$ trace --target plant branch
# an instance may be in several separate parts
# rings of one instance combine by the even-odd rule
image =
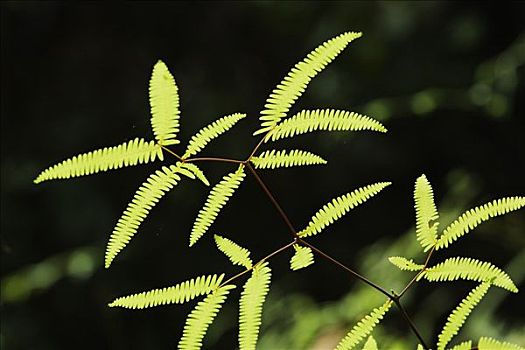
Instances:
[[[356,278],[367,284],[380,292],[393,301],[396,297],[390,293],[380,286],[369,280],[365,277],[361,275],[345,265],[322,251],[299,237],[299,243],[309,247],[316,253],[333,264],[338,266]]]
[[[161,148],[174,156],[180,161],[184,162],[184,161],[179,155],[172,151],[168,148],[164,146],[161,145]]]
[[[260,186],[266,194],[285,222],[294,238],[297,238],[297,233],[290,220],[271,192],[265,184],[252,166],[248,161],[246,166],[254,176]]]
[[[431,257],[433,253],[435,250],[435,246],[430,250],[429,254],[428,254],[423,267],[412,279],[405,287],[398,296],[398,298],[401,298],[406,292],[415,282],[419,276],[425,272],[428,265]]]
[[[431,349],[426,343],[417,329],[415,325],[403,306],[402,305],[399,300],[399,297],[397,297],[393,299],[394,302],[401,312],[404,318],[409,325],[411,329],[418,339],[425,350],[429,350]]]
[[[266,135],[265,134],[254,148],[247,159],[246,162],[249,162],[253,156],[254,156],[256,152],[260,147],[264,141],[266,137]]]
[[[210,157],[201,157],[197,158],[190,158],[183,161],[191,163],[192,162],[203,161],[211,161],[222,162],[231,163],[240,164],[244,163],[244,161],[226,158]]]
[[[262,262],[270,259],[276,255],[284,251],[289,248],[295,244],[296,244],[296,240],[293,241],[279,248],[261,259],[255,264],[250,268],[248,268],[245,270],[235,275],[224,282],[220,284],[221,287],[244,275],[250,271],[258,264]]]

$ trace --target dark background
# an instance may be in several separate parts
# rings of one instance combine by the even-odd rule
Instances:
[[[173,348],[181,335],[184,319],[193,304],[132,311],[106,308],[106,304],[118,296],[169,285],[206,273],[238,273],[215,248],[211,233],[220,233],[249,248],[258,259],[287,241],[286,227],[253,179],[249,176],[205,237],[193,249],[186,248],[192,223],[209,190],[197,182],[183,182],[160,202],[109,271],[101,266],[107,237],[135,190],[159,166],[159,162],[86,177],[33,185],[32,181],[42,169],[74,155],[139,137],[151,139],[147,88],[152,66],[159,58],[166,62],[179,85],[182,111],[179,153],[196,130],[227,113],[244,112],[249,117],[203,151],[202,155],[244,158],[258,140],[250,134],[258,128],[258,115],[269,93],[293,65],[322,42],[345,31],[363,31],[364,37],[354,42],[312,82],[290,113],[306,108],[340,108],[364,113],[383,121],[389,133],[314,133],[264,147],[308,149],[327,158],[329,165],[260,172],[298,229],[328,200],[360,186],[379,181],[393,181],[393,185],[311,241],[388,289],[399,289],[411,278],[408,274],[400,275],[384,261],[391,255],[402,255],[423,259],[414,244],[413,182],[424,172],[433,185],[439,207],[452,215],[441,219],[442,228],[464,210],[496,198],[524,194],[525,74],[525,3],[389,2],[137,2],[114,5],[98,3],[1,2],[1,321],[0,344],[3,349],[110,348],[114,349]],[[379,296],[321,260],[305,271],[291,273],[287,266],[290,255],[284,254],[273,261],[273,284],[265,315],[261,348],[323,348],[322,344],[337,341],[359,317],[381,302]],[[506,267],[516,283],[525,288],[525,217],[521,211],[486,223],[435,259],[463,254]],[[460,282],[440,285],[421,283],[407,295],[407,306],[426,338],[434,340],[451,310],[474,284]],[[493,335],[524,344],[523,294],[508,294],[494,288],[488,293],[498,300],[472,316],[472,326],[456,339]],[[209,348],[232,348],[236,341],[236,291],[205,339]],[[415,348],[416,341],[396,311],[375,336],[383,348]],[[201,164],[213,184],[232,168],[215,163]]]

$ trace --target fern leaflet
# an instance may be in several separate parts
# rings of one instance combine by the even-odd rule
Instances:
[[[490,287],[490,282],[483,282],[471,291],[452,312],[448,317],[445,325],[438,337],[437,350],[444,350],[452,338],[456,335],[475,306],[479,303]]]
[[[193,174],[177,165],[172,165],[169,167],[163,167],[150,176],[140,187],[118,221],[111,235],[106,249],[105,260],[105,267],[108,268],[118,253],[126,246],[137,231],[141,223],[164,194],[173,188],[181,179],[178,174],[182,174],[191,178],[195,178]]]
[[[492,338],[488,337],[482,337],[479,339],[478,346],[478,350],[525,350],[525,348],[518,345],[507,342],[502,342]]]
[[[263,152],[258,156],[251,157],[251,161],[254,165],[256,169],[271,169],[283,167],[301,166],[308,165],[325,164],[328,162],[321,157],[312,153],[300,150],[292,150],[288,153],[284,150],[279,151],[273,150]]]
[[[488,262],[485,262],[470,258],[458,257],[454,257],[427,269],[424,273],[418,276],[418,280],[424,277],[429,281],[451,281],[459,279],[471,280],[481,282],[490,282],[494,285],[516,293],[519,291],[509,276],[502,270]]]
[[[219,212],[242,182],[245,176],[244,167],[240,165],[237,171],[228,174],[216,185],[212,189],[203,207],[199,212],[190,235],[190,247],[194,245],[197,241],[208,229],[215,220]]]
[[[322,207],[312,218],[309,224],[305,229],[298,233],[299,237],[306,237],[314,235],[321,232],[324,228],[336,220],[340,218],[351,209],[364,202],[381,191],[383,189],[391,184],[390,182],[380,182],[357,189],[342,196],[336,198]]]
[[[369,337],[365,343],[362,350],[378,350],[377,342],[375,340],[373,336],[369,336]]]
[[[434,201],[434,197],[431,185],[430,184],[425,175],[421,175],[416,181],[414,192],[415,207],[416,213],[416,228],[417,240],[419,241],[425,252],[432,248],[436,244],[437,240],[438,220],[439,216]]]
[[[166,146],[180,143],[176,138],[176,135],[179,130],[179,119],[180,115],[178,89],[174,79],[164,62],[159,60],[154,66],[149,87],[149,94],[151,113],[151,123],[155,138],[160,145]]]
[[[335,350],[351,350],[368,335],[370,334],[375,327],[382,319],[386,313],[392,306],[392,302],[389,300],[379,307],[374,309],[371,313],[362,318],[351,330],[340,342],[337,346]]]
[[[318,109],[316,110],[304,110],[283,121],[266,137],[267,142],[271,136],[272,141],[319,130],[332,131],[355,131],[368,130],[380,132],[386,132],[387,130],[381,123],[369,117],[357,113],[342,110],[326,109]]]
[[[235,285],[227,285],[217,289],[203,300],[198,303],[188,316],[185,324],[182,337],[179,343],[179,349],[186,350],[200,349],[202,346],[202,341],[209,326],[211,324],[218,313],[231,289],[235,288]]]
[[[196,154],[202,150],[211,140],[217,137],[227,131],[231,128],[240,120],[244,118],[246,114],[236,113],[221,118],[204,127],[191,138],[189,142],[186,150],[182,158],[185,159]]]
[[[466,341],[454,346],[449,350],[471,350],[472,346],[472,341],[468,340],[470,341]]]
[[[455,241],[459,238],[473,229],[481,223],[493,217],[505,214],[512,211],[517,210],[525,206],[525,197],[516,196],[499,199],[475,208],[469,210],[463,214],[455,221],[444,230],[442,235],[438,240],[436,246],[436,250],[448,247],[448,245]]]
[[[406,271],[420,271],[425,266],[421,264],[416,264],[413,260],[398,256],[393,256],[395,257],[389,257],[388,260],[394,265],[400,269]]]
[[[215,242],[219,250],[223,252],[230,260],[234,265],[240,265],[245,267],[249,270],[252,266],[252,261],[250,258],[250,253],[247,249],[242,247],[230,240],[226,238],[222,237],[218,235],[214,235]]]
[[[163,305],[177,303],[183,303],[193,299],[198,296],[208,294],[218,288],[224,277],[224,273],[219,276],[213,275],[201,276],[181,283],[174,286],[163,288],[117,298],[107,306],[112,307],[121,307],[131,309],[141,309]]]
[[[153,141],[146,141],[140,138],[137,138],[128,142],[112,147],[104,148],[78,155],[52,166],[41,172],[34,181],[35,184],[48,180],[57,179],[67,179],[73,177],[88,175],[113,169],[117,169],[127,166],[132,166],[153,161],[157,158],[163,160],[162,148]]]
[[[294,66],[280,84],[277,85],[268,98],[260,117],[261,124],[261,128],[254,133],[254,135],[260,134],[272,130],[287,113],[291,107],[304,91],[311,80],[321,71],[353,40],[360,37],[363,33],[351,32],[347,32],[325,42],[309,53],[305,59]]]
[[[314,257],[311,248],[297,245],[294,245],[295,252],[290,261],[290,266],[292,270],[298,270],[306,267],[314,263]]]
[[[211,185],[210,184],[208,180],[200,168],[195,165],[196,164],[184,162],[180,162],[179,161],[178,166],[189,171],[202,182],[207,186]]]
[[[253,270],[252,275],[245,284],[240,299],[239,326],[239,345],[241,350],[255,349],[261,323],[262,310],[263,304],[269,291],[271,272],[267,262],[255,266]]]

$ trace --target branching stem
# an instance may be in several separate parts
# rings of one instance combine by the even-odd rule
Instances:
[[[260,186],[266,194],[285,222],[289,229],[291,234],[295,238],[297,237],[297,233],[290,220],[284,211],[271,192],[265,184],[252,166],[248,161],[246,166],[254,176]]]
[[[260,260],[250,268],[247,269],[235,275],[224,282],[220,284],[221,287],[230,283],[240,277],[251,271],[258,264],[270,259],[276,255],[284,251],[289,248],[295,244],[297,244],[295,240],[279,248],[266,256]]]
[[[325,253],[316,247],[299,237],[295,228],[275,197],[253,167],[250,163],[250,161],[264,141],[266,136],[264,136],[253,149],[248,158],[244,161],[226,158],[210,157],[204,157],[183,159],[177,154],[164,146],[160,146],[169,153],[176,157],[179,161],[186,162],[211,161],[238,164],[244,164],[254,177],[261,188],[270,200],[287,226],[294,240],[269,254],[260,260],[257,264],[233,276],[221,284],[221,287],[241,277],[251,271],[258,264],[275,256],[291,247],[295,244],[300,244],[308,247],[313,250],[316,254],[348,273],[353,277],[372,287],[386,296],[395,303],[412,331],[426,350],[430,350],[430,348],[423,339],[412,320],[399,300],[415,282],[420,274],[424,273],[434,251],[435,247],[431,249],[427,257],[423,268],[405,287],[399,295],[388,291],[329,255]]]
[[[210,157],[201,157],[197,158],[190,158],[185,160],[185,162],[191,163],[189,162],[206,161],[211,161],[222,162],[231,163],[240,164],[244,163],[244,161],[226,158]]]

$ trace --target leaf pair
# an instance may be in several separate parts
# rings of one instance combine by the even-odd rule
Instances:
[[[445,248],[483,222],[488,220],[493,217],[499,216],[519,209],[525,206],[525,197],[521,196],[502,198],[472,209],[468,210],[446,228],[439,237],[437,236],[439,215],[435,203],[432,188],[425,175],[421,175],[416,181],[414,194],[416,213],[416,228],[417,238],[424,250],[427,251],[434,247],[437,250]]]

